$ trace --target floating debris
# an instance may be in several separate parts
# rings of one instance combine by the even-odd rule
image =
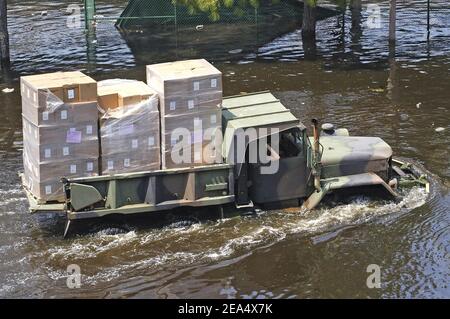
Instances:
[[[409,115],[408,114],[404,114],[404,113],[400,115],[400,119],[404,121],[405,121],[409,119]]]
[[[48,15],[48,11],[42,11],[41,14],[41,16],[47,16]]]
[[[434,131],[438,132],[442,132],[446,129],[443,127],[438,127],[434,129],[436,130]]]
[[[421,107],[422,103],[420,102],[416,104],[416,108],[419,109]]]
[[[204,29],[204,25],[198,25],[194,28],[198,31],[200,31]]]
[[[6,88],[1,91],[4,93],[10,93],[14,92],[14,88]]]
[[[236,49],[228,51],[228,53],[233,54],[237,54],[242,52],[242,49]]]

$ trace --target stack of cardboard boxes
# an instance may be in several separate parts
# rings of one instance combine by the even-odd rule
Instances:
[[[100,121],[101,153],[102,174],[108,174],[154,170],[160,169],[160,135],[158,101],[158,95],[143,82],[123,79],[102,81],[98,83],[98,99],[99,105],[105,112]]]
[[[81,177],[98,175],[98,160],[99,156],[98,133],[97,86],[96,81],[80,72],[58,72],[49,74],[26,76],[21,78],[22,109],[24,146],[23,156],[24,162],[24,183],[36,198],[43,201],[60,201],[65,200],[60,177]]]
[[[220,148],[222,89],[222,73],[204,59],[156,64],[147,66],[147,84],[159,94],[160,102],[161,128],[161,156],[162,168],[175,168],[217,163],[221,163],[222,159]]]
[[[61,72],[21,77],[23,131],[24,184],[35,197],[41,202],[64,201],[64,194],[61,178],[83,177],[120,173],[175,168],[218,163],[222,163],[221,148],[222,77],[220,72],[204,59],[157,64],[147,66],[147,84],[133,80],[109,80],[98,82],[80,72]],[[99,110],[102,114],[99,122]]]

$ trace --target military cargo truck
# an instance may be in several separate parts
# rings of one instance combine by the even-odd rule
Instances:
[[[224,98],[222,115],[223,133],[222,151],[223,163],[189,167],[69,179],[60,176],[65,192],[65,203],[40,202],[25,188],[32,213],[47,212],[61,212],[67,215],[66,234],[72,221],[100,217],[114,214],[125,215],[166,211],[181,207],[232,207],[236,210],[250,210],[256,207],[284,207],[301,206],[305,209],[314,209],[326,195],[341,190],[361,191],[368,188],[381,190],[387,196],[395,199],[400,197],[396,188],[411,184],[423,185],[428,191],[429,185],[425,176],[411,164],[394,159],[391,147],[379,137],[349,136],[347,129],[334,129],[332,125],[324,124],[320,133],[318,120],[312,120],[313,137],[308,137],[306,126],[297,118],[270,92],[260,92]],[[265,155],[260,158],[253,153]]]

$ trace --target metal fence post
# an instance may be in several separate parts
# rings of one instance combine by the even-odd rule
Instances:
[[[1,64],[3,65],[7,65],[10,63],[9,36],[7,24],[7,1],[5,0],[0,0],[0,56]]]
[[[396,0],[390,0],[389,19],[389,42],[391,43],[395,43],[396,39]]]
[[[90,28],[92,24],[91,23],[94,19],[96,12],[96,5],[95,0],[84,0],[85,14],[85,28],[88,29]]]
[[[430,0],[427,0],[427,37],[429,40],[430,36]]]

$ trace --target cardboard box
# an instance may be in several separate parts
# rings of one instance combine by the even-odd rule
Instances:
[[[81,145],[88,141],[98,141],[98,123],[96,120],[92,121],[82,122],[73,124],[69,123],[65,125],[44,125],[36,126],[23,116],[22,118],[24,139],[24,143],[29,143],[37,145],[50,145],[57,144],[61,145],[70,144]],[[98,158],[98,151],[97,156]]]
[[[178,144],[178,146],[168,148],[163,151],[162,156],[162,167],[167,169],[176,168],[191,167],[214,164],[218,164],[223,162],[221,151],[222,150],[213,143],[204,142],[206,143],[196,143],[188,145],[182,144]],[[187,153],[184,152],[186,149]]]
[[[119,80],[108,80],[99,82],[98,89],[98,103],[101,108],[105,110],[135,105],[156,95],[156,92],[143,82],[130,80]]]
[[[69,160],[62,162],[51,162],[40,164],[35,164],[29,159],[28,154],[24,153],[24,179],[25,185],[31,192],[31,193],[41,201],[57,201],[62,202],[64,199],[63,184],[60,182],[62,177],[72,178],[90,176],[97,176],[99,171],[98,166],[98,159],[73,160]]]
[[[220,71],[203,59],[156,64],[147,66],[147,84],[159,94],[160,100],[160,108],[161,116],[192,113],[191,114],[206,108],[221,108],[222,100],[222,76]]]
[[[52,162],[45,162],[37,163],[31,158],[31,154],[24,152],[24,166],[27,170],[29,176],[33,177],[37,182],[41,183],[49,181],[59,180],[63,177],[71,178],[78,177],[97,176],[99,171],[98,166],[98,158],[74,159],[68,159],[64,161]]]
[[[35,144],[27,142],[24,142],[24,152],[28,153],[33,163],[37,164],[48,163],[55,163],[55,165],[59,162],[63,161],[94,158],[98,158],[99,154],[99,146],[97,140],[92,140],[79,144]]]
[[[115,153],[106,155],[102,155],[101,159],[102,175],[136,172],[156,170],[160,169],[160,151],[159,146],[155,148],[147,149],[146,148],[140,149],[136,149],[132,151]]]
[[[186,143],[202,143],[206,140],[210,139],[211,135],[216,134],[221,131],[221,110],[207,110],[209,111],[197,112],[193,115],[189,114],[185,115],[168,116],[164,117],[161,123],[161,135],[162,139],[161,143],[166,146],[172,146],[180,141],[182,136],[189,134],[190,138]]]
[[[31,176],[27,174],[25,169],[24,176],[24,186],[37,198],[39,202],[64,202],[65,198],[62,181],[58,180],[48,181],[42,183],[35,179]]]
[[[206,110],[213,109],[221,109],[222,105],[222,92],[208,92],[206,93],[198,94],[198,95],[189,97],[185,96],[168,97],[163,95],[160,96],[160,107],[161,113],[163,117],[169,115],[177,115],[192,114]]]
[[[73,124],[90,121],[95,121],[98,117],[98,108],[96,102],[62,104],[54,108],[42,107],[36,106],[27,100],[22,100],[22,115],[35,125],[58,125]]]
[[[21,88],[22,100],[25,100],[34,105],[41,107],[47,107],[50,92],[59,99],[65,103],[92,102],[97,101],[97,85],[96,81],[80,72],[56,72],[54,73],[26,76],[21,77]]]
[[[147,84],[158,92],[166,97],[172,97],[188,95],[193,96],[200,92],[217,91],[222,91],[222,75],[220,71],[204,59],[199,59],[195,60],[189,60],[147,65]]]
[[[118,153],[127,152],[133,152],[139,150],[152,150],[160,148],[160,138],[159,131],[153,132],[149,131],[138,135],[134,134],[130,136],[126,137],[122,137],[116,136],[112,137],[104,136],[101,138],[101,142],[102,154],[106,154],[111,155]]]

